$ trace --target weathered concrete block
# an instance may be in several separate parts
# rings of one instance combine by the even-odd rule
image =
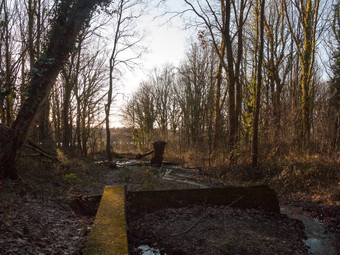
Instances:
[[[106,186],[100,203],[94,224],[88,239],[84,254],[89,255],[128,255],[127,229],[126,225],[125,208],[125,186]]]
[[[139,209],[142,211],[148,211],[150,212],[158,209],[169,208],[176,208],[194,205],[212,206],[227,205],[234,207],[245,209],[261,209],[268,212],[274,212],[279,213],[280,211],[279,203],[276,192],[267,185],[260,185],[256,186],[236,187],[235,186],[220,188],[197,189],[177,190],[147,191],[127,192],[127,200],[133,209]]]
[[[178,190],[148,191],[126,192],[124,186],[106,186],[97,212],[96,218],[87,243],[84,254],[87,255],[107,255],[111,254],[128,255],[128,249],[127,232],[125,210],[126,198],[132,209],[144,211],[153,211],[157,209],[183,207],[194,205],[212,206],[219,205],[228,205],[240,208],[252,208],[266,210],[264,211],[279,213],[280,211],[278,199],[275,191],[266,185],[258,185],[260,186],[234,187],[200,189]]]

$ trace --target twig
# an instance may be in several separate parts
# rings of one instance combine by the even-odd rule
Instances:
[[[232,202],[228,205],[226,206],[230,207],[240,200],[244,197],[244,196],[245,195],[241,196]]]
[[[189,228],[181,232],[170,235],[170,237],[175,237],[180,235],[185,234],[187,233],[195,227],[199,222],[199,221],[209,214],[211,212],[207,212],[203,214],[189,227]],[[243,198],[245,196],[240,196],[240,197],[233,201],[229,204],[228,203],[227,207],[230,207]]]

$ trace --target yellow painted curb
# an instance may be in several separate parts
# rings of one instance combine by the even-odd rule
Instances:
[[[84,254],[87,255],[128,255],[127,229],[126,225],[125,208],[125,186],[106,186],[100,203],[94,224],[88,239]]]

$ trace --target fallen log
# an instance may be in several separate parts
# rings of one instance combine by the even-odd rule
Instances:
[[[59,161],[57,157],[50,154],[46,152],[42,149],[30,139],[27,139],[24,145],[26,147],[37,152],[41,156],[45,157],[57,162]],[[9,144],[12,131],[9,127],[5,125],[0,123],[0,145],[3,144]],[[37,156],[37,154],[34,154],[30,156]],[[3,146],[0,146],[0,154],[1,152],[1,147]],[[5,146],[2,147],[5,148]]]
[[[142,159],[147,156],[155,152],[154,151],[154,150],[151,151],[144,154],[137,153],[139,154],[136,155],[136,159]]]
[[[43,151],[39,146],[34,143],[29,139],[28,138],[26,145],[25,143],[25,147],[26,147],[35,151],[40,155],[38,156],[42,156],[52,160],[52,161],[59,162],[59,159],[55,156],[51,155],[46,152]],[[34,156],[36,156],[35,154]]]

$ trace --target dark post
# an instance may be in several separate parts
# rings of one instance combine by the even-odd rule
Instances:
[[[157,165],[159,167],[161,166],[163,159],[164,150],[166,145],[166,142],[162,141],[158,141],[153,143],[154,151],[154,155],[152,159],[151,160],[151,164]]]

